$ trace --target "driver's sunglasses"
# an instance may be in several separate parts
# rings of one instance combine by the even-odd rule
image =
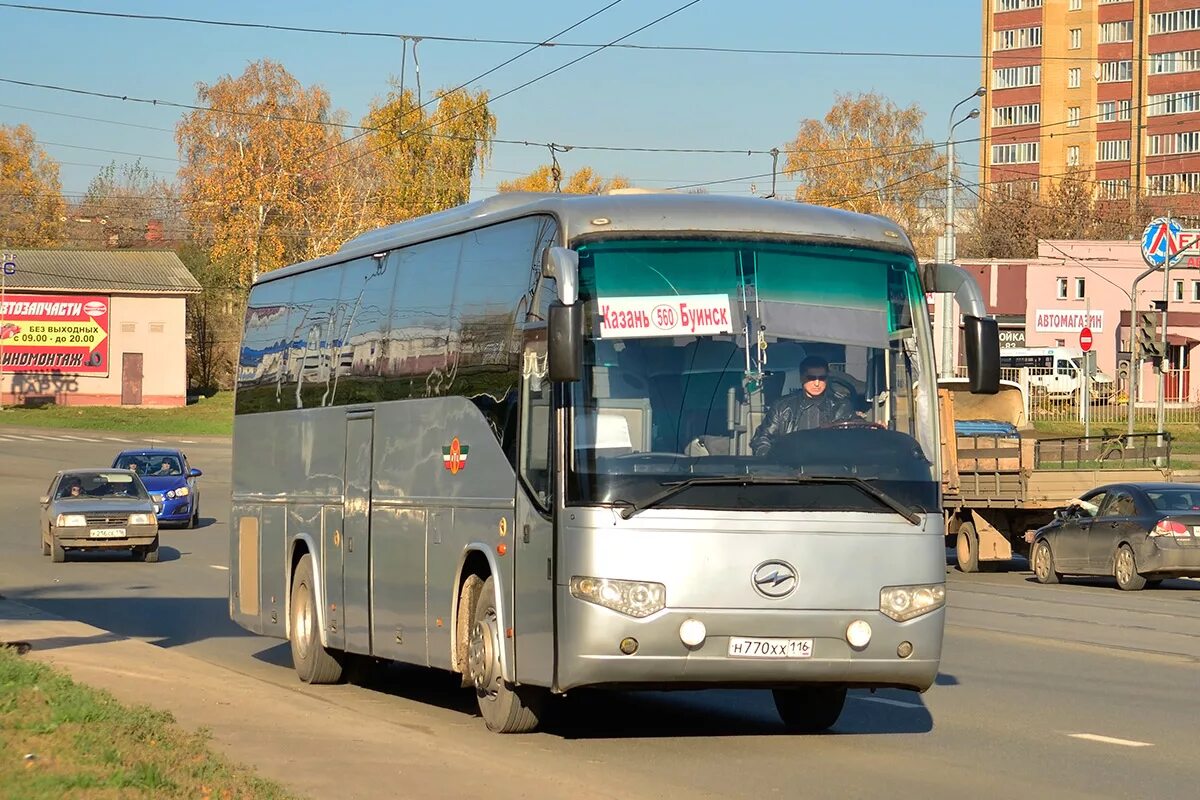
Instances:
[[[804,379],[806,381],[827,381],[828,375],[827,373],[814,374],[810,373],[809,374],[805,374]]]

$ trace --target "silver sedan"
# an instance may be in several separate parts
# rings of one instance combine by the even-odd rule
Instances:
[[[97,549],[130,549],[137,561],[157,562],[159,558],[159,534],[154,504],[144,485],[135,472],[119,469],[76,469],[57,472],[46,494],[41,497],[41,538],[43,555],[51,555],[53,562],[64,562],[68,550]]]

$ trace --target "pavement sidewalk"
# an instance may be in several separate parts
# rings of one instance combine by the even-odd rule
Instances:
[[[461,736],[423,726],[396,723],[355,712],[319,696],[298,683],[294,689],[255,679],[174,651],[118,635],[75,621],[60,618],[0,597],[0,641],[25,641],[33,647],[25,658],[36,658],[65,670],[78,682],[106,690],[126,704],[144,704],[171,712],[188,729],[208,728],[216,750],[303,795],[313,798],[416,798],[438,800],[476,795],[484,789],[491,798],[615,797],[579,770],[562,769],[563,764],[531,764],[527,758],[543,749],[513,740],[510,757],[480,759],[471,734]]]

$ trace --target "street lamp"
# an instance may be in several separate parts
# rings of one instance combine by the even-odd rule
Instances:
[[[980,86],[973,94],[955,104],[949,115],[947,145],[946,210],[942,260],[953,263],[956,255],[954,219],[954,193],[953,170],[954,165],[953,132],[958,125],[971,119],[977,119],[980,115],[979,108],[974,109],[955,123],[954,114],[962,105],[986,94],[986,87]],[[954,373],[951,356],[953,349],[953,331],[958,326],[951,323],[953,301],[945,296],[942,301],[942,340],[941,377],[952,377]]]

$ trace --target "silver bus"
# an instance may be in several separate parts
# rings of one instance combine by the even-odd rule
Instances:
[[[781,719],[794,730],[818,731],[835,724],[850,687],[900,687],[924,692],[935,681],[944,634],[945,565],[935,373],[926,291],[955,291],[961,308],[972,391],[997,391],[998,335],[973,281],[953,265],[919,265],[907,235],[886,219],[787,202],[713,196],[617,193],[597,196],[506,194],[362,234],[332,255],[262,275],[251,290],[241,348],[234,428],[229,602],[231,618],[252,632],[287,639],[301,681],[336,682],[355,657],[424,665],[461,674],[490,730],[532,731],[548,698],[582,687],[672,689],[740,686],[772,690]],[[823,363],[827,398],[816,391]]]

